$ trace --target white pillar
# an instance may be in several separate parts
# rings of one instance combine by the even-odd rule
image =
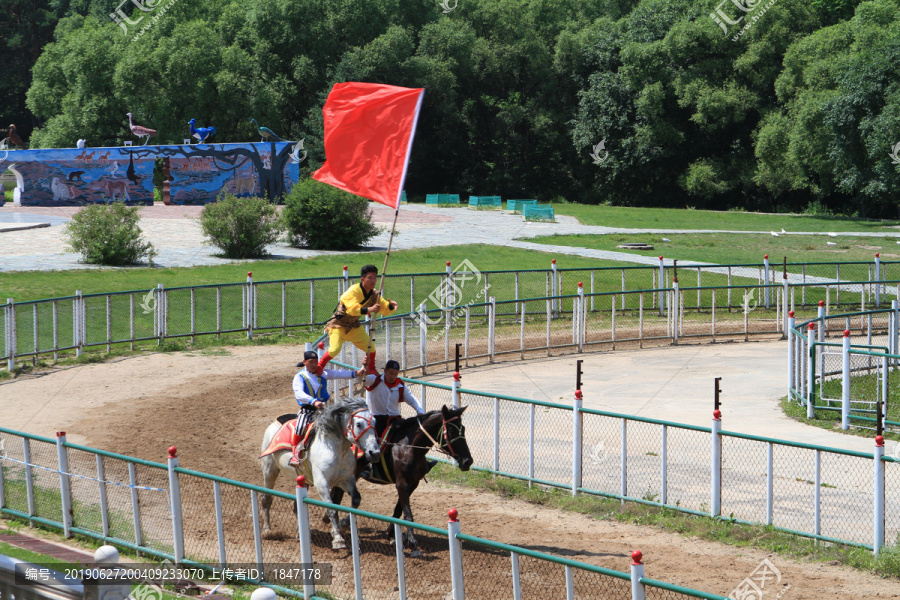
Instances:
[[[845,329],[844,333],[842,349],[842,393],[841,426],[843,430],[849,429],[850,393],[850,380],[851,376],[850,355],[850,331]]]
[[[342,283],[343,287],[342,288],[342,293],[347,291],[350,287],[349,280],[349,276],[348,265],[343,265],[342,276],[343,280]]]
[[[771,290],[768,286],[770,282],[770,267],[769,258],[767,254],[764,257],[764,282],[766,286],[764,294],[765,296],[765,303],[766,309],[770,309],[770,294]]]
[[[884,453],[884,441],[883,436],[877,435],[875,439],[875,448],[873,456],[874,460],[874,533],[873,550],[876,555],[884,545],[885,537],[885,471],[883,459]]]
[[[720,434],[721,424],[721,412],[717,409],[713,412],[712,431],[712,454],[711,477],[711,510],[710,514],[714,517],[719,515],[721,511],[721,438]]]
[[[576,329],[578,349],[579,354],[583,351],[585,337],[584,326],[584,321],[582,317],[584,313],[584,293],[583,282],[578,282],[577,294],[578,293],[577,309],[573,311],[573,320],[576,325]]]
[[[576,390],[573,402],[573,451],[572,474],[572,496],[577,495],[578,488],[582,486],[582,417],[581,410],[583,405],[582,394],[581,390]]]
[[[881,270],[880,253],[875,253],[875,287],[876,307],[880,307],[881,295],[881,287],[880,283],[881,277]]]
[[[459,389],[461,384],[460,380],[461,376],[459,372],[453,372],[453,379],[451,383],[451,392],[452,408],[460,408],[459,393]]]
[[[70,485],[68,460],[65,446],[66,434],[64,431],[56,432],[57,440],[57,446],[58,468],[60,481],[62,517],[65,539],[70,537],[70,529],[73,525],[73,510]]]
[[[788,341],[788,400],[791,401],[791,390],[795,387],[796,377],[794,350],[794,340],[793,331],[795,324],[794,311],[790,311],[788,314],[786,333]]]
[[[313,567],[309,515],[307,505],[302,501],[307,497],[308,491],[305,477],[301,475],[297,478],[296,497],[300,548],[301,568],[308,569]],[[313,583],[308,578],[304,577],[303,587],[305,598],[311,598],[315,591]]]
[[[179,479],[175,469],[178,465],[177,449],[174,445],[168,448],[168,457],[167,461],[170,492],[170,509],[172,516],[173,535],[174,545],[174,558],[176,564],[181,564],[184,558],[184,544],[183,529],[182,504]]]
[[[462,551],[461,544],[456,535],[460,533],[461,529],[458,519],[458,513],[456,509],[451,509],[447,512],[449,517],[448,528],[449,554],[451,571],[452,593],[452,600],[464,600],[465,596],[463,575],[462,556]]]
[[[659,276],[657,288],[661,289],[665,287],[665,276],[664,257],[659,255]],[[661,317],[665,309],[665,292],[659,292],[659,314]]]
[[[10,374],[13,373],[15,366],[16,342],[16,327],[14,298],[7,298],[7,302],[8,306],[5,312],[6,325],[5,329],[6,337],[7,363],[7,368]]]
[[[631,575],[631,580],[632,600],[646,600],[646,593],[644,584],[641,583],[641,580],[644,576],[644,566],[642,562],[642,555],[641,551],[637,550],[632,552]]]
[[[552,271],[551,282],[551,296],[556,296],[559,294],[558,287],[558,274],[557,270],[556,259],[551,259],[551,266]],[[558,315],[559,301],[555,297],[552,301],[552,315],[554,318]]]

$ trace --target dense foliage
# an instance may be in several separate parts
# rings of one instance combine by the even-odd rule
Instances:
[[[142,231],[138,225],[139,217],[137,206],[127,206],[122,200],[107,204],[96,204],[85,207],[75,213],[72,219],[66,226],[66,238],[73,251],[81,253],[83,261],[90,264],[113,266],[123,266],[139,264],[145,256],[151,261],[156,254],[153,245],[142,238]]]
[[[282,216],[289,241],[294,246],[303,246],[318,250],[350,250],[362,247],[373,237],[380,232],[379,228],[372,224],[370,204],[366,199],[348,193],[310,178],[302,181],[295,185],[286,199]]]
[[[276,206],[264,198],[240,198],[231,194],[221,193],[216,202],[205,205],[200,216],[200,225],[208,243],[220,249],[224,257],[235,259],[256,258],[268,255],[265,247],[276,242],[281,231],[281,222]]]
[[[805,210],[810,204],[845,213],[895,216],[900,186],[900,167],[888,156],[900,137],[900,0],[462,0],[446,15],[436,0],[156,0],[164,14],[149,12],[127,32],[91,4],[63,10],[47,0],[36,0],[47,7],[37,32],[57,15],[64,15],[35,65],[26,104],[41,125],[31,137],[36,146],[72,146],[80,136],[96,146],[130,139],[124,114],[132,111],[137,122],[160,130],[159,143],[183,140],[190,117],[217,128],[217,141],[256,140],[249,116],[291,140],[305,139],[310,158],[301,165],[306,173],[323,162],[321,105],[334,82],[354,80],[427,88],[407,181],[408,195],[443,192],[629,205]],[[24,32],[6,45],[21,48],[33,33]],[[22,0],[0,0],[0,16],[7,5],[18,10]],[[141,14],[130,2],[122,8],[136,20]]]

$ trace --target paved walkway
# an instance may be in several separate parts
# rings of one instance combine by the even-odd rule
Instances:
[[[413,249],[476,243],[507,246],[561,254],[645,264],[657,264],[657,259],[628,253],[531,243],[517,239],[557,234],[608,234],[612,233],[649,234],[697,233],[704,230],[634,229],[582,225],[574,217],[558,216],[557,223],[525,222],[520,215],[512,215],[504,211],[478,211],[465,208],[451,209],[413,204],[401,207],[394,244],[395,249]],[[0,271],[91,269],[100,267],[79,263],[80,256],[67,250],[63,227],[79,207],[18,207],[8,204],[0,208]],[[147,239],[154,244],[159,253],[153,262],[160,267],[182,267],[242,262],[215,256],[217,249],[205,245],[198,219],[202,206],[156,206],[142,208],[140,225]],[[394,211],[373,202],[373,221],[385,230],[371,241],[368,250],[383,250],[387,245]],[[293,248],[284,244],[275,244],[268,248],[272,258],[305,258],[339,253]],[[21,230],[22,224],[49,223],[49,227]],[[839,235],[869,235],[877,237],[900,234],[879,233],[844,233]],[[769,233],[727,231],[721,233]],[[686,261],[684,265],[703,264]],[[808,235],[826,235],[816,231]]]

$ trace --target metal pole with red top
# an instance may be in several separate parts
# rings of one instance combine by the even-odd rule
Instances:
[[[793,329],[795,325],[794,311],[789,311],[787,321],[786,332],[788,339],[788,397],[791,401],[791,390],[796,388],[796,375],[797,371],[794,364],[795,356],[795,338],[793,335]]]
[[[712,426],[712,455],[711,478],[711,516],[718,516],[721,512],[721,463],[722,447],[720,431],[721,427],[720,395],[721,390],[719,385],[721,378],[717,377],[715,380],[715,391],[714,406]]]
[[[788,312],[792,312],[789,299],[789,286],[787,268],[787,257],[785,256],[783,260],[783,282],[782,301],[783,329],[784,338],[790,339],[788,324]]]
[[[578,348],[579,353],[583,352],[585,337],[585,332],[584,328],[585,322],[585,303],[583,283],[579,281],[577,290],[578,296],[578,305],[577,314],[573,315],[573,321],[575,322]],[[613,304],[615,301],[615,297],[613,297]]]
[[[764,292],[765,298],[765,303],[766,309],[770,309],[770,289],[768,286],[770,282],[770,268],[769,257],[767,253],[764,257],[764,283],[766,287]]]
[[[301,475],[296,478],[297,485],[295,493],[298,521],[298,529],[300,544],[300,549],[301,567],[308,573],[307,569],[311,569],[313,566],[309,515],[308,508],[304,501],[308,494],[308,490],[305,476]],[[312,598],[315,591],[314,585],[310,578],[304,577],[303,586],[304,594],[307,599]]]
[[[174,559],[176,564],[180,564],[184,558],[184,547],[183,526],[182,505],[179,476],[175,470],[178,466],[179,461],[177,455],[177,450],[175,446],[168,447],[168,456],[167,461],[170,497],[170,508],[172,517],[174,548]]]
[[[451,569],[452,597],[453,600],[464,600],[465,596],[463,574],[461,541],[456,537],[461,531],[461,527],[458,518],[458,511],[452,507],[448,512],[449,519],[448,525],[449,556]]]
[[[661,254],[659,257],[659,274],[658,283],[656,287],[661,290],[665,287],[665,275],[664,258]],[[665,309],[665,292],[660,291],[658,294],[659,300],[658,302],[659,306],[659,316],[662,316]]]
[[[459,394],[459,390],[461,383],[460,381],[461,377],[459,371],[454,371],[452,375],[453,379],[451,383],[451,393],[452,407],[457,410],[460,406]],[[457,347],[458,350],[458,344]]]
[[[885,541],[885,468],[883,459],[885,451],[882,432],[883,422],[881,416],[881,409],[879,401],[877,423],[877,434],[875,438],[875,446],[873,455],[874,463],[874,530],[873,551],[877,556]]]
[[[348,265],[343,265],[342,276],[342,285],[341,294],[345,293],[349,289],[350,285],[349,280],[349,274]]]
[[[558,299],[554,297],[558,296],[558,275],[556,259],[552,259],[551,262],[552,277],[551,286],[551,296],[553,296],[552,305],[552,314],[554,318],[558,315]]]
[[[881,276],[881,268],[880,253],[875,253],[875,273],[874,277],[875,281],[875,285],[876,307],[880,307],[881,293],[881,288],[880,284]]]
[[[62,512],[62,518],[64,533],[64,537],[70,537],[70,527],[74,525],[73,514],[73,509],[70,484],[68,458],[65,445],[66,439],[66,434],[64,431],[56,432],[56,438],[58,466],[60,481]]]
[[[253,304],[253,283],[252,272],[248,272],[245,290],[244,311],[245,309],[244,320],[248,339],[252,339],[253,335],[253,317],[254,313]]]
[[[576,389],[574,394],[573,407],[573,443],[572,496],[578,495],[578,490],[582,485],[582,415],[581,411],[583,406],[581,386],[582,369],[583,359],[576,361]]]
[[[645,587],[641,580],[644,576],[644,566],[642,560],[643,556],[641,550],[634,550],[631,555],[632,559],[631,568],[631,582],[632,600],[646,600],[646,592]]]
[[[843,430],[849,429],[850,393],[850,379],[851,375],[850,354],[850,331],[845,329],[843,334],[842,355],[842,397],[841,420],[841,426]]]

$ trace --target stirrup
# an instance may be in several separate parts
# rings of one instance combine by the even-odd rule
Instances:
[[[289,466],[298,466],[304,461],[306,457],[306,453],[305,449],[298,449],[294,452],[292,452],[292,455],[289,461]]]

